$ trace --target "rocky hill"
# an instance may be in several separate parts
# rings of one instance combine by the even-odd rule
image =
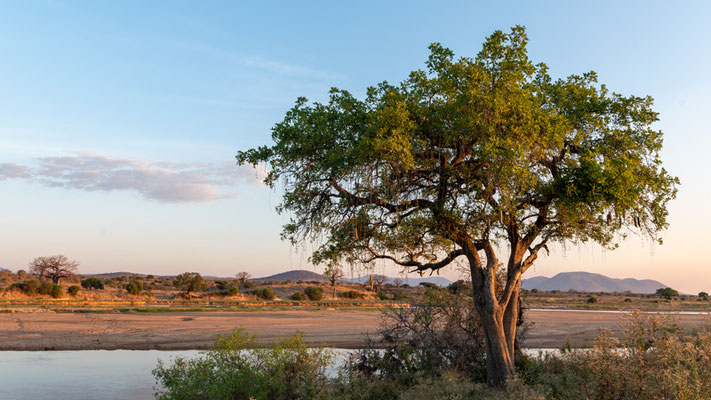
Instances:
[[[535,289],[546,291],[558,290],[562,291],[573,290],[584,292],[607,292],[609,293],[629,291],[633,293],[655,293],[657,289],[667,287],[667,285],[657,281],[648,279],[640,280],[631,278],[623,279],[611,278],[601,274],[585,272],[562,272],[550,278],[539,276],[523,280],[522,284],[522,288],[530,290]]]
[[[312,271],[306,270],[292,270],[265,277],[251,279],[258,281],[285,281],[289,280],[294,282],[299,281],[327,281],[326,277],[322,274],[319,274]]]

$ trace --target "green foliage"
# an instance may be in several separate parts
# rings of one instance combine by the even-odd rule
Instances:
[[[359,299],[363,298],[363,294],[357,291],[351,290],[341,293],[341,297],[345,299]]]
[[[698,294],[699,299],[702,300],[706,301],[710,298],[708,293],[703,291]]]
[[[594,241],[611,248],[632,228],[657,239],[657,232],[667,227],[667,203],[675,197],[678,179],[665,172],[659,154],[662,147],[662,133],[651,126],[659,119],[651,97],[623,96],[598,83],[595,72],[554,80],[543,63],[535,64],[528,58],[526,29],[516,26],[508,33],[497,31],[488,38],[477,56],[455,59],[453,52],[437,43],[432,44],[425,70],[415,70],[399,86],[384,82],[370,88],[362,101],[344,90],[332,89],[327,103],[310,103],[302,97],[271,132],[274,144],[237,153],[240,164],[266,163],[271,167],[265,181],[271,187],[279,180],[286,189],[280,209],[293,216],[282,236],[296,242],[313,234],[327,238],[312,258],[317,263],[341,258],[367,260],[416,254],[422,260],[436,259],[440,251],[448,252],[462,243],[457,237],[492,240],[509,237],[510,224],[545,241]]]
[[[177,287],[184,289],[187,293],[196,292],[207,290],[207,285],[200,274],[195,272],[186,272],[177,276],[173,283]]]
[[[327,381],[324,373],[332,358],[331,352],[323,348],[313,348],[302,340],[302,335],[298,334],[284,339],[270,348],[257,348],[255,337],[240,330],[235,330],[232,335],[219,338],[214,349],[203,353],[197,358],[189,359],[178,357],[167,364],[160,360],[153,373],[162,388],[157,391],[156,398],[160,400],[244,399],[267,400],[315,399],[322,397]]]
[[[323,288],[310,286],[306,288],[305,288],[304,292],[308,299],[312,301],[319,301],[323,298],[324,292]]]
[[[226,293],[229,296],[234,296],[238,294],[239,292],[238,288],[234,286],[230,286]]]
[[[399,291],[394,294],[393,299],[394,300],[400,301],[405,300],[409,300],[412,298],[411,297],[407,292],[401,291]]]
[[[139,280],[133,280],[128,284],[126,285],[126,289],[129,294],[134,295],[139,295],[143,290],[143,285],[141,281]]]
[[[599,299],[597,297],[593,296],[589,296],[587,300],[587,303],[594,304],[599,302]]]
[[[64,294],[63,289],[61,285],[54,284],[50,292],[50,296],[54,298],[61,298],[63,295]]]
[[[596,400],[659,399],[711,399],[711,342],[711,331],[708,327],[701,330],[686,330],[679,327],[673,319],[637,313],[633,315],[624,328],[620,339],[613,337],[610,331],[603,331],[596,341],[593,349],[573,350],[560,357],[547,356],[525,368],[521,375],[529,385],[541,385],[548,398],[563,400],[584,399]]]
[[[381,291],[381,292],[376,293],[376,297],[377,296],[379,300],[388,300],[388,295],[384,292]]]
[[[18,282],[10,285],[9,290],[17,290],[27,295],[32,295],[37,294],[40,286],[41,285],[39,280],[29,280],[31,281]]]
[[[678,291],[675,290],[667,287],[668,288],[663,288],[657,289],[656,293],[655,294],[660,297],[662,297],[668,300],[669,300],[675,297],[678,297],[679,295]]]
[[[251,291],[251,293],[259,298],[266,300],[273,300],[277,297],[276,296],[272,289],[267,287],[267,288],[256,289],[256,290]]]
[[[67,293],[72,296],[76,296],[80,290],[80,286],[76,285],[73,285],[68,288]]]
[[[254,282],[247,280],[245,280],[242,285],[245,289],[249,289],[254,287],[256,284]]]
[[[104,283],[98,278],[94,277],[90,277],[81,281],[81,286],[86,289],[104,289]]]
[[[292,294],[291,299],[291,300],[300,301],[306,300],[306,295],[300,292],[296,292]]]
[[[222,291],[226,291],[231,285],[232,287],[231,282],[224,280],[217,280],[216,279],[215,284],[218,290]]]

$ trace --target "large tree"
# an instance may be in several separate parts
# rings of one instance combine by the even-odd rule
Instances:
[[[44,279],[50,279],[55,284],[59,284],[60,280],[64,278],[70,277],[76,274],[79,263],[75,261],[69,260],[65,255],[53,255],[55,256],[41,257],[37,257],[29,263],[29,272],[39,276]]]
[[[437,271],[458,259],[469,264],[474,300],[486,336],[489,384],[504,386],[514,377],[514,347],[521,276],[550,244],[594,242],[613,249],[631,232],[660,240],[657,233],[667,227],[667,202],[675,197],[678,180],[663,169],[659,154],[662,147],[662,133],[651,126],[658,119],[650,97],[624,96],[609,91],[592,72],[553,81],[544,64],[533,64],[527,56],[525,28],[515,27],[508,33],[497,31],[487,38],[477,57],[455,59],[453,52],[437,43],[431,45],[426,70],[416,70],[399,86],[384,82],[368,89],[366,98],[360,101],[345,90],[331,89],[329,102],[309,104],[303,97],[273,129],[274,144],[237,153],[239,164],[268,164],[270,169],[265,181],[270,187],[281,181],[286,192],[277,210],[291,214],[291,221],[284,227],[283,236],[294,242],[321,237],[322,243],[312,256],[313,262],[372,262],[383,259],[418,272]],[[505,269],[505,287],[497,292],[495,284],[498,269]]]

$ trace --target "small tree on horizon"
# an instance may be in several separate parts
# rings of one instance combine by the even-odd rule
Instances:
[[[679,294],[677,290],[668,287],[664,288],[661,288],[656,290],[656,295],[664,298],[668,300],[669,300],[680,295]]]
[[[55,256],[42,257],[38,257],[29,263],[29,269],[30,273],[35,274],[44,279],[50,279],[55,285],[59,284],[61,279],[73,276],[76,274],[79,263],[75,261],[70,261],[65,255],[53,255]]]
[[[187,293],[203,291],[207,289],[207,285],[200,274],[196,272],[186,272],[177,276],[174,282],[174,286],[184,289]]]
[[[373,288],[376,293],[380,292],[380,291],[382,287],[387,281],[387,277],[384,275],[371,275]]]
[[[251,274],[247,272],[240,272],[235,275],[242,285],[244,285],[249,278],[251,277]]]
[[[345,275],[342,269],[338,267],[333,265],[329,265],[325,270],[324,274],[332,287],[333,291],[333,298],[336,299],[336,288],[337,282]]]

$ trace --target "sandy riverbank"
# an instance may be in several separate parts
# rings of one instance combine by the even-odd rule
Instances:
[[[307,341],[343,348],[357,348],[363,345],[363,332],[374,332],[378,323],[379,312],[365,311],[328,310],[324,311],[277,311],[221,312],[118,313],[112,314],[74,313],[0,313],[0,350],[70,350],[127,349],[142,350],[151,349],[168,350],[199,349],[210,345],[218,334],[227,334],[234,328],[241,328],[256,333],[262,343],[268,343],[279,337],[299,331],[303,332]],[[625,318],[624,314],[582,311],[529,310],[526,319],[534,324],[529,331],[524,346],[534,348],[559,348],[568,342],[575,347],[591,345],[600,328],[616,329]],[[702,325],[709,317],[697,315],[678,315],[678,320],[682,325],[695,326]]]

